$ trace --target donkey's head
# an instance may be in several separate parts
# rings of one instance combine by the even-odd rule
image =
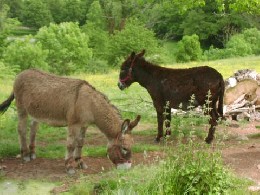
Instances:
[[[133,143],[133,139],[131,135],[131,132],[133,128],[137,125],[140,120],[140,115],[138,115],[136,119],[133,121],[131,123],[129,119],[126,119],[122,124],[120,133],[118,135],[114,141],[108,145],[108,151],[107,149],[109,159],[118,167],[116,168],[130,168],[131,166],[131,147]]]
[[[119,78],[118,87],[122,90],[123,90],[131,85],[135,80],[134,70],[139,58],[143,57],[144,53],[145,55],[145,50],[142,50],[139,54],[135,54],[135,52],[132,52],[130,56],[122,63],[120,71]]]

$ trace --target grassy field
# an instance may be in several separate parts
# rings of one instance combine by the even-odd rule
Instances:
[[[153,107],[151,98],[145,89],[135,82],[131,87],[123,91],[120,91],[117,86],[118,76],[118,70],[113,70],[106,74],[98,74],[94,75],[86,74],[81,74],[70,76],[72,77],[86,80],[98,90],[107,95],[112,104],[119,108],[123,118],[129,118],[133,119],[139,113],[142,117],[141,124],[151,124],[152,128],[147,129],[145,132],[136,132],[140,134],[156,135],[156,113]],[[167,67],[178,68],[186,68],[203,65],[207,65],[216,68],[226,79],[239,69],[253,69],[260,73],[260,56],[257,57],[251,57],[231,59],[206,62],[195,62],[183,64],[178,64],[166,65]],[[0,144],[0,157],[13,155],[19,151],[17,134],[16,131],[16,124],[17,122],[15,110],[15,106],[13,105],[4,115],[0,117],[0,137],[3,138]],[[58,128],[54,131],[49,127],[41,124],[38,136],[43,142],[49,143],[47,147],[49,151],[55,151],[48,154],[40,151],[37,152],[43,157],[58,158],[63,156],[65,149],[63,145],[55,144],[53,138],[65,139],[66,129],[62,128]],[[12,90],[12,87],[14,76],[9,76],[8,79],[4,78],[0,78],[0,103],[7,98]],[[103,149],[98,149],[100,155],[105,155],[105,143]],[[90,151],[86,151],[84,152],[96,156]],[[44,136],[47,134],[53,136]],[[136,148],[139,152],[141,149]]]
[[[83,79],[87,81],[98,90],[107,95],[109,100],[117,107],[118,107],[123,117],[132,119],[138,114],[142,115],[141,125],[148,125],[148,127],[135,132],[136,134],[143,135],[156,135],[156,114],[152,104],[151,98],[145,89],[135,82],[128,90],[120,91],[117,86],[118,76],[119,70],[112,70],[106,74],[95,74],[97,75],[83,74],[73,75],[70,77]],[[16,156],[19,152],[19,147],[18,136],[16,130],[17,120],[14,103],[5,114],[0,117],[0,158],[11,156]],[[57,128],[54,130],[46,125],[41,125],[36,139],[44,143],[45,147],[38,147],[36,152],[37,152],[38,157],[51,158],[64,158],[65,148],[64,142],[60,142],[60,140],[66,140],[66,128]],[[239,69],[253,69],[260,73],[260,56],[256,57],[251,57],[231,59],[206,62],[197,62],[182,64],[178,64],[164,65],[173,68],[186,68],[203,65],[207,65],[215,68],[222,74],[224,78],[227,78]],[[0,102],[4,101],[9,95],[12,90],[12,87],[14,76],[0,78]],[[105,144],[92,148],[84,149],[83,154],[84,155],[96,157],[97,156],[105,156],[106,152],[106,142]],[[160,150],[160,148],[151,144],[145,145],[138,144],[133,148],[134,152],[153,151]],[[75,187],[74,192],[80,192],[82,186],[85,190],[83,181],[81,186]],[[117,173],[107,173],[112,174],[120,181],[121,175]],[[91,137],[93,133],[89,132],[87,136]],[[133,173],[134,177],[138,177],[138,173]],[[119,181],[117,181],[111,179],[112,184]],[[173,126],[176,121],[172,120]],[[142,170],[146,170],[146,168],[142,168]],[[129,177],[133,177],[130,173]],[[135,171],[140,173],[140,170]]]

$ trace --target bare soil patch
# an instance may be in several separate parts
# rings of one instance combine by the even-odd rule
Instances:
[[[253,180],[256,184],[260,185],[260,136],[251,139],[249,135],[260,133],[260,122],[253,122],[241,125],[234,122],[232,127],[228,127],[226,131],[228,134],[232,135],[230,139],[226,141],[222,149],[223,158],[226,165],[228,165],[238,175]],[[14,158],[5,158],[0,160],[0,167],[4,168],[4,171],[0,170],[4,174],[6,179],[17,179],[21,180],[36,179],[51,181],[65,181],[68,177],[65,171],[64,159],[51,159],[37,158],[36,160],[26,163],[22,163],[20,159]],[[104,157],[83,157],[84,160],[88,166],[88,169],[84,170],[79,170],[75,177],[76,177],[80,174],[95,174],[113,169],[115,168],[108,158]],[[163,156],[162,152],[149,152],[144,155],[143,153],[137,153],[133,154],[133,166],[140,164],[148,164],[154,161],[158,156],[161,157]],[[106,143],[105,137],[100,134],[93,136],[99,139],[88,139],[86,145],[98,145],[101,143]],[[135,143],[153,143],[153,136],[145,136],[135,135]],[[249,141],[241,141],[236,139],[240,135],[245,135],[249,137]]]

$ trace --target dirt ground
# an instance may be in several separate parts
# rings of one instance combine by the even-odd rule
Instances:
[[[230,167],[238,176],[248,178],[254,181],[256,185],[260,185],[260,136],[254,138],[249,135],[260,133],[260,122],[253,122],[242,125],[232,121],[232,125],[225,130],[225,133],[229,134],[229,139],[225,141],[225,144],[222,149],[223,158],[226,165]],[[26,163],[22,163],[20,159],[14,158],[5,158],[0,160],[0,167],[4,168],[4,174],[6,179],[19,179],[23,180],[34,179],[38,179],[48,181],[63,181],[67,176],[64,167],[64,159],[58,159],[54,160],[41,158],[37,158],[36,160]],[[94,158],[92,157],[83,157],[84,160],[88,166],[88,169],[79,171],[79,174],[94,174],[110,170],[114,168],[110,160],[105,157]],[[142,153],[137,153],[133,154],[133,166],[135,166],[142,163],[147,164],[157,157],[163,155],[159,152],[151,152],[146,155]],[[153,143],[153,136],[141,136],[135,135],[134,139],[136,143]],[[106,142],[105,137],[100,134],[98,135],[98,142],[94,139],[87,141],[87,145],[97,145],[101,142]],[[245,135],[250,139],[246,141],[242,141]]]

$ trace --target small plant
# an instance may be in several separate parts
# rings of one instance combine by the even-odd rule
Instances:
[[[174,151],[170,147],[167,153],[169,157],[161,164],[160,169],[156,174],[150,181],[147,188],[147,194],[225,194],[229,190],[235,187],[236,183],[234,177],[230,173],[224,166],[222,160],[220,152],[215,152],[210,148],[204,144],[195,144],[189,141],[189,144],[184,145],[180,143]]]

